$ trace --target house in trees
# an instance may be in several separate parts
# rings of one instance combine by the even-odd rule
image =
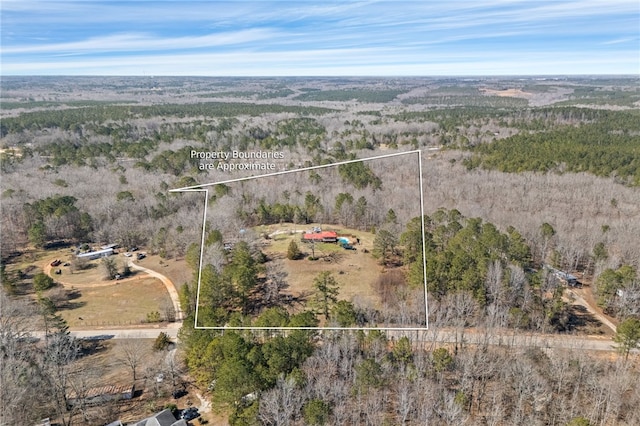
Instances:
[[[544,267],[550,271],[553,275],[556,278],[562,282],[572,287],[578,286],[579,284],[577,278],[573,275],[567,272],[554,268],[549,265],[544,265]]]
[[[302,236],[302,242],[328,242],[333,243],[337,242],[338,238],[337,232],[331,231],[323,231],[319,232],[305,232]]]

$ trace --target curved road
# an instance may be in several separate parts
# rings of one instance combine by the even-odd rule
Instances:
[[[145,272],[145,273],[158,279],[164,284],[166,289],[168,292],[173,304],[176,315],[176,319],[180,322],[183,318],[183,313],[180,308],[180,304],[179,297],[177,290],[174,284],[170,279],[163,275],[157,272],[134,263],[132,259],[129,262],[129,266],[133,269]]]
[[[153,270],[146,268],[134,263],[133,259],[129,259],[128,266],[133,269],[144,272],[151,276],[160,280],[166,288],[172,302],[176,316],[176,321],[181,321],[183,318],[183,313],[180,307],[180,302],[178,293],[174,283],[167,277]],[[117,281],[109,281],[105,283],[93,283],[90,285],[82,285],[66,283],[57,276],[52,276],[51,272],[53,268],[50,263],[56,259],[49,259],[43,266],[44,273],[48,275],[65,286],[72,286],[77,288],[96,287],[103,287],[110,286],[136,279],[135,277],[122,279]]]

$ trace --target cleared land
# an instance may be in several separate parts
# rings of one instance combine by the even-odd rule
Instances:
[[[173,283],[178,291],[184,283],[192,282],[193,277],[193,273],[183,258],[164,259],[157,255],[150,255],[140,261],[136,261],[136,264],[155,271],[167,277]]]
[[[77,328],[87,327],[140,324],[145,321],[148,313],[156,311],[162,314],[167,306],[172,307],[172,303],[163,284],[157,279],[140,276],[136,279],[123,282],[115,281],[113,285],[90,288],[84,288],[79,291],[80,296],[72,300],[72,309],[60,310],[60,314],[68,323],[70,327]]]
[[[318,260],[308,260],[313,253],[311,244],[301,242],[301,231],[310,229],[321,224],[301,225],[285,224],[270,227],[269,231],[272,236],[269,245],[264,248],[265,253],[274,260],[282,260],[284,270],[288,275],[288,282],[289,286],[286,292],[295,296],[308,295],[314,292],[313,283],[318,274],[324,271],[328,271],[332,273],[340,285],[339,298],[351,301],[356,300],[376,306],[380,303],[379,297],[375,293],[372,286],[384,269],[371,254],[375,235],[370,233],[351,229],[325,225],[324,230],[334,230],[340,235],[353,235],[361,240],[358,245],[354,237],[348,237],[356,250],[346,250],[336,243],[315,243],[315,256]],[[298,260],[290,260],[286,258],[287,249],[291,241],[295,241],[305,256]]]

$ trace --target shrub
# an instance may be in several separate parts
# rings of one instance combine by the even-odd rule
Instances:
[[[167,346],[171,344],[171,341],[168,335],[164,332],[161,332],[155,340],[153,347],[153,349],[158,351],[166,349]]]
[[[43,291],[52,287],[56,284],[53,279],[47,275],[43,273],[39,273],[34,276],[34,287],[36,291]]]
[[[299,259],[302,255],[302,254],[297,244],[293,239],[288,246],[287,254],[287,258],[290,260],[295,260]]]
[[[153,312],[149,312],[146,317],[146,321],[149,323],[154,323],[161,322],[161,316],[159,312],[157,311],[151,311]]]

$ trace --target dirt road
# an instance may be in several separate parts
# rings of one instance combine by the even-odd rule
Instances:
[[[171,280],[165,276],[157,272],[134,263],[133,260],[129,260],[129,265],[132,269],[142,271],[153,277],[157,278],[162,281],[172,301],[176,315],[176,319],[180,322],[183,318],[183,313],[180,308],[180,304],[179,297],[175,284]]]
[[[618,330],[615,324],[614,324],[607,318],[599,312],[580,295],[572,289],[567,289],[565,293],[571,301],[572,304],[582,306],[586,308],[588,312],[596,318],[603,324],[611,329],[614,333]]]
[[[176,321],[181,321],[183,318],[183,313],[180,308],[180,303],[177,289],[174,283],[167,277],[157,272],[134,263],[133,259],[129,259],[128,266],[133,269],[144,272],[149,275],[160,280],[166,288],[172,302],[176,316]],[[45,274],[50,276],[66,287],[89,288],[112,286],[125,282],[138,279],[137,277],[125,278],[116,281],[114,280],[103,282],[93,282],[89,284],[79,285],[81,284],[71,284],[66,282],[58,276],[52,276],[52,270],[51,261],[55,259],[49,259],[42,267]]]

